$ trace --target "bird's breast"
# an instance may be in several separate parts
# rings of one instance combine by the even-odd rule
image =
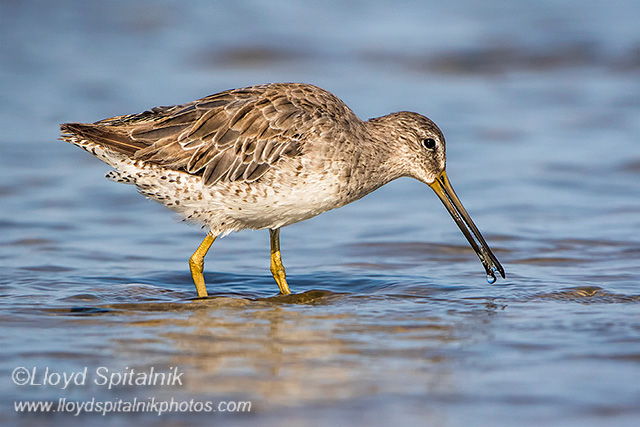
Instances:
[[[340,161],[330,161],[317,164],[312,160],[298,159],[271,171],[260,180],[250,183],[227,183],[215,186],[209,190],[209,198],[216,204],[224,204],[224,208],[233,220],[245,224],[246,228],[278,228],[311,218],[329,210],[340,207],[360,197],[359,192],[351,187],[349,182],[350,176]]]

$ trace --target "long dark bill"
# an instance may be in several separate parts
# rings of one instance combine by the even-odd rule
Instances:
[[[478,256],[484,267],[487,275],[493,278],[492,284],[496,279],[495,272],[499,272],[503,279],[506,276],[503,268],[491,250],[459,199],[456,194],[444,170],[430,186],[440,199]]]

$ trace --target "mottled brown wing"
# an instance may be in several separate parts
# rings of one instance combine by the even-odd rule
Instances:
[[[137,115],[121,116],[103,120],[91,126],[91,140],[126,153],[135,159],[149,162],[203,176],[206,185],[212,185],[221,180],[251,182],[257,180],[282,158],[293,157],[301,153],[303,143],[314,127],[314,137],[320,136],[323,127],[330,131],[335,120],[353,114],[340,100],[328,92],[311,85],[299,84],[270,84],[221,92],[187,104],[168,107],[158,107]]]
[[[296,129],[304,128],[305,110],[291,102],[284,92],[257,87],[229,91],[213,95],[169,112],[167,118],[138,126],[129,131],[132,139],[149,145],[136,153],[134,158],[181,170],[194,174],[202,174],[205,185],[212,185],[221,180],[250,182],[259,179],[278,159],[299,155],[302,136]]]

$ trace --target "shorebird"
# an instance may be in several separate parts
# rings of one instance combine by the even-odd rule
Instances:
[[[362,121],[338,97],[316,86],[297,83],[275,83],[223,91],[183,105],[156,107],[142,113],[112,117],[91,124],[69,123],[61,125],[62,140],[75,144],[114,168],[105,176],[113,181],[135,185],[141,194],[164,205],[180,214],[187,222],[199,224],[209,231],[189,260],[190,271],[199,297],[208,296],[203,275],[204,258],[216,238],[232,232],[247,229],[269,229],[271,256],[271,271],[282,295],[290,294],[281,257],[279,236],[281,227],[305,220],[355,201],[397,178],[411,177],[431,186],[480,258],[490,283],[496,281],[496,271],[504,278],[504,270],[455,193],[445,171],[446,160],[445,139],[440,129],[429,119],[417,113],[404,111]]]

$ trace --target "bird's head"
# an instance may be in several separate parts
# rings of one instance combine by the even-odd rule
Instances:
[[[500,264],[457,196],[446,174],[446,148],[444,134],[433,121],[417,113],[409,112],[397,112],[371,121],[381,128],[392,151],[389,155],[402,176],[408,176],[416,179],[430,186],[442,202],[480,259],[491,284],[496,280],[496,272],[505,277],[504,269]]]

